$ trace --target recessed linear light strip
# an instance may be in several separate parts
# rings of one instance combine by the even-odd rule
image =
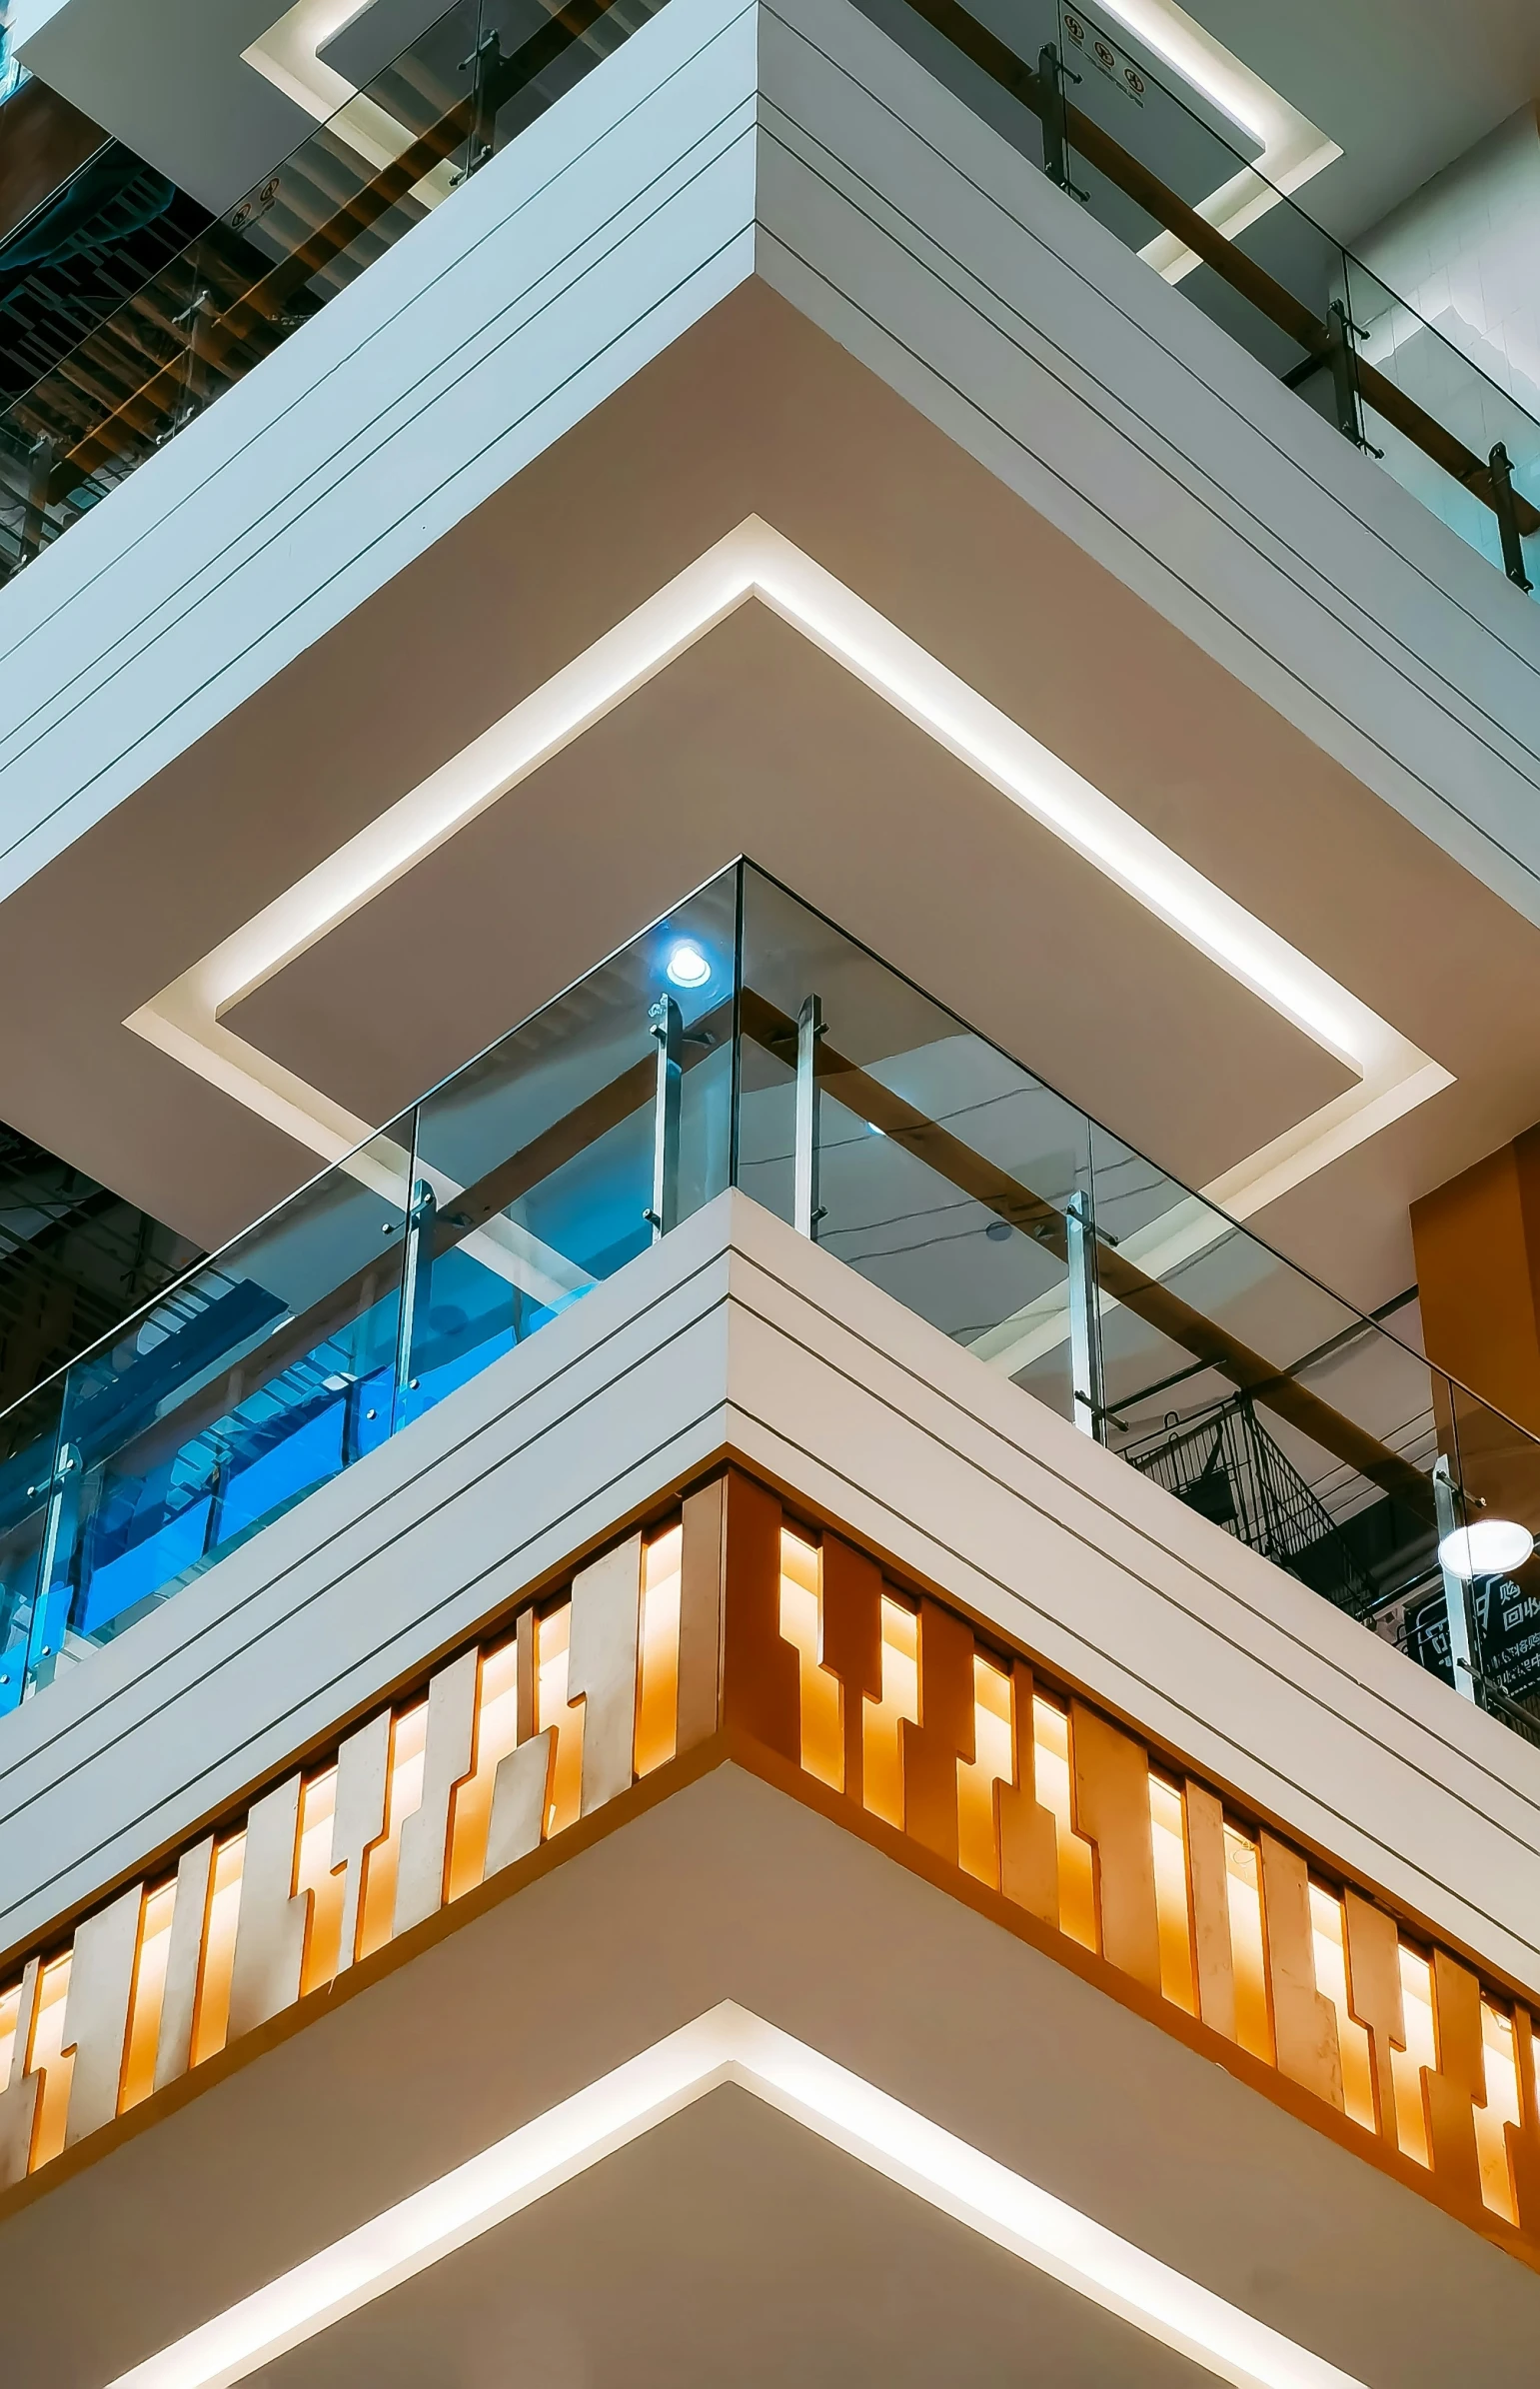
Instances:
[[[818,2053],[733,2002],[725,2002],[110,2383],[109,2389],[228,2389],[520,2212],[721,2086],[740,2086],[955,2220],[1236,2389],[1364,2389],[1357,2381]]]
[[[625,701],[752,596],[764,602],[1355,1075],[1359,1083],[1232,1169],[1204,1193],[1241,1217],[1453,1082],[1448,1073],[778,533],[753,516],[547,683],[127,1020],[127,1026],[332,1163],[342,1159],[371,1129],[223,1026],[222,1015],[298,958]]]
[[[1121,23],[1229,120],[1259,144],[1258,157],[1196,203],[1196,212],[1231,239],[1342,155],[1342,148],[1171,0],[1096,0],[1097,7]],[[1163,231],[1137,253],[1168,281],[1177,284],[1200,265],[1201,259],[1174,235]]]

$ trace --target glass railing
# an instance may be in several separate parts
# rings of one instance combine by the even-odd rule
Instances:
[[[1196,92],[1183,97],[1120,22],[1064,0],[974,0],[970,12],[950,0],[859,0],[868,14],[1110,230],[1516,584],[1531,587],[1523,543],[1540,528],[1540,397],[1493,348],[1483,369],[1385,285],[1258,169],[1259,145],[1215,108],[1205,118]]]
[[[1524,544],[1540,527],[1540,394],[1484,372],[1265,179],[1241,129],[1172,89],[1122,28],[1059,0],[979,0],[977,16],[950,0],[860,0],[869,14],[1110,229],[1522,589],[1531,587]],[[387,67],[344,59],[368,79],[265,182],[152,278],[0,416],[0,580],[18,570],[275,348],[663,4],[663,0],[571,0],[553,15],[537,0],[458,0]]]
[[[387,66],[347,59],[367,80],[253,191],[168,262],[0,416],[0,579],[25,564],[353,281],[511,139],[649,19],[659,0],[571,0],[553,13],[538,0],[457,0]],[[338,78],[334,44],[324,63],[333,86]]]
[[[1240,128],[1173,91],[1123,30],[1061,0],[979,0],[977,16],[952,0],[860,0],[869,14],[1102,222],[1520,587],[1531,587],[1523,543],[1540,525],[1540,395],[1487,375],[1266,180]],[[170,262],[0,416],[0,580],[19,569],[283,341],[664,4],[654,0],[570,0],[553,14],[538,0],[458,0],[387,67],[329,49],[327,72],[349,65],[366,80],[266,181]],[[340,39],[367,45],[368,23]]]
[[[1540,1523],[1540,1444],[1126,1145],[765,875],[744,863],[715,880],[0,1419],[0,1701],[9,1708],[124,1629],[571,1306],[732,1184],[1182,1500],[1531,1738],[1540,1738],[1540,1563],[1523,1548]]]

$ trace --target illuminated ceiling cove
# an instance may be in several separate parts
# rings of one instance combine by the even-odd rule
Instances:
[[[1451,1074],[1195,869],[760,517],[749,518],[513,710],[126,1020],[131,1030],[332,1165],[369,1139],[374,1127],[233,1032],[223,1016],[540,770],[751,599],[766,606],[1352,1074],[1354,1084],[1225,1172],[1202,1192],[1233,1218],[1247,1216],[1451,1084]],[[1208,1239],[1210,1215],[1194,1211],[1145,1231],[1164,1266]]]
[[[1237,2389],[1363,2389],[1352,2378],[733,2001],[724,2002],[110,2383],[110,2389],[227,2389],[452,2253],[723,2085],[737,2085],[939,2210]]]

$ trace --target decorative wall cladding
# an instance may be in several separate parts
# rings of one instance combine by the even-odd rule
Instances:
[[[1232,1803],[943,1601],[900,1585],[839,1533],[785,1515],[779,1497],[735,1468],[523,1607],[510,1624],[439,1668],[424,1687],[348,1733],[329,1762],[298,1770],[263,1791],[239,1817],[78,1924],[68,1947],[32,1959],[0,1997],[0,2183],[15,2183],[177,2080],[698,1746],[758,1769],[973,1903],[1540,2267],[1540,2115],[1532,2011]]]

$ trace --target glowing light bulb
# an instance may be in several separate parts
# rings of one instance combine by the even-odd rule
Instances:
[[[700,947],[692,942],[683,940],[674,945],[666,965],[666,975],[673,984],[684,989],[696,989],[705,985],[712,977],[712,964]]]
[[[1506,1573],[1522,1565],[1534,1550],[1534,1537],[1521,1523],[1490,1517],[1454,1530],[1440,1541],[1437,1554],[1442,1567],[1463,1580]]]

